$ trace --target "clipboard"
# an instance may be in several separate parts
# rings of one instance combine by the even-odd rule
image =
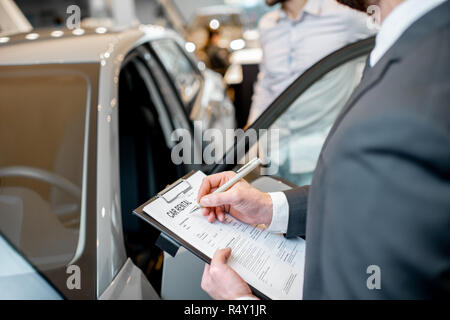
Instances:
[[[172,231],[163,225],[154,218],[144,212],[144,208],[150,203],[166,195],[170,192],[186,192],[183,188],[177,189],[182,183],[187,182],[189,177],[193,175],[197,171],[192,171],[187,174],[170,185],[168,186],[156,195],[140,206],[133,211],[134,214],[156,228],[161,233],[157,241],[157,245],[163,250],[174,256],[181,245],[183,247],[205,262],[210,265],[211,259]],[[254,295],[263,300],[271,300],[271,299],[250,285],[249,285]],[[169,202],[170,202],[171,197],[169,197],[164,199]]]

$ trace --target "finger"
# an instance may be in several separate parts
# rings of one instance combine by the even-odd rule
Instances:
[[[197,200],[199,202],[201,198],[205,195],[210,193],[214,190],[221,186],[233,176],[235,175],[235,173],[231,171],[226,171],[228,172],[224,172],[216,174],[211,175],[204,178],[201,185],[199,189]]]
[[[211,266],[217,266],[222,264],[226,264],[226,263],[228,259],[231,254],[231,248],[227,247],[227,248],[217,250],[215,253],[211,262]]]
[[[201,197],[205,195],[210,193],[212,188],[217,188],[222,184],[225,182],[221,182],[226,178],[228,174],[225,172],[221,173],[215,174],[203,178],[201,185],[199,189],[198,196],[197,200],[199,201]]]
[[[210,213],[208,217],[208,221],[211,223],[213,223],[215,221],[216,217],[215,213],[212,209],[212,211],[210,211]]]
[[[225,217],[224,215],[223,206],[218,206],[220,207],[216,207],[215,211],[217,219],[222,222],[223,222]]]
[[[201,214],[204,216],[209,216],[210,212],[210,208],[202,208],[201,210]]]
[[[205,177],[202,181],[202,182],[199,189],[197,197],[197,202],[199,202],[201,198],[205,195],[210,193],[211,191],[211,184],[209,179],[207,178],[209,177]]]
[[[229,190],[224,192],[206,195],[201,198],[200,200],[200,204],[205,207],[216,207],[226,205],[232,205],[232,204],[237,202],[239,194],[233,190]]]

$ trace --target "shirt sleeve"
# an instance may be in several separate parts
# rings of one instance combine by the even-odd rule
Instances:
[[[376,34],[378,30],[369,23],[371,17],[364,13],[349,9],[349,20],[348,18],[349,25],[349,30],[353,30],[349,34],[351,38],[350,41],[353,42],[357,40],[366,38],[372,36]]]
[[[289,216],[289,205],[286,197],[283,192],[274,192],[269,194],[272,200],[273,206],[273,213],[272,220],[270,224],[266,230],[273,233],[286,233],[288,228]]]

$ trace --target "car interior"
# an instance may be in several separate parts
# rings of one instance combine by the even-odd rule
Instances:
[[[78,106],[86,106],[87,82],[77,74],[66,71],[53,74],[39,74],[32,68],[25,67],[23,71],[10,74],[6,73],[0,79],[2,88],[8,88],[2,95],[0,125],[2,129],[0,136],[2,151],[0,155],[0,231],[29,258],[32,263],[41,270],[52,270],[66,264],[72,259],[78,243],[82,188],[83,154],[86,109]],[[18,113],[26,116],[18,117]]]

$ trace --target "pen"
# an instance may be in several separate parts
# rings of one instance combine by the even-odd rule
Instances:
[[[223,192],[227,190],[234,185],[234,184],[247,175],[252,171],[258,166],[262,164],[262,162],[258,157],[254,158],[242,167],[237,171],[235,176],[228,181],[213,192],[213,194]],[[190,212],[191,213],[203,207],[201,205],[197,203],[194,207]]]

